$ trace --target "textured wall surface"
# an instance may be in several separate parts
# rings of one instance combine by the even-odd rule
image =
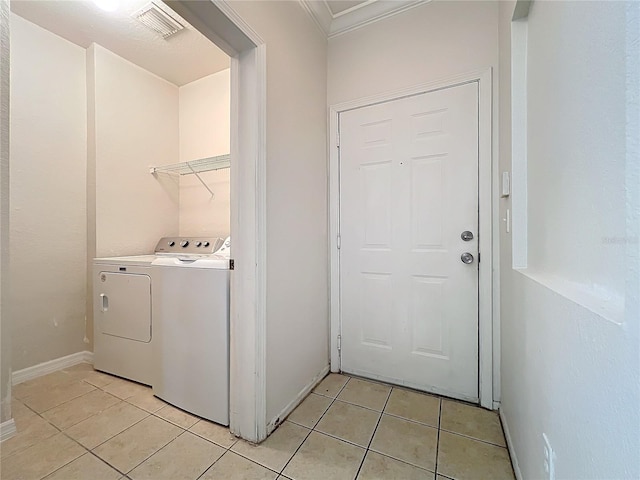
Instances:
[[[626,218],[625,209],[625,160],[626,90],[625,5],[621,2],[614,5],[600,3],[540,2],[533,4],[528,19],[527,71],[528,79],[528,157],[527,164],[528,186],[528,269],[555,282],[551,286],[582,304],[588,304],[591,296],[597,312],[618,323],[622,321],[624,298]],[[576,292],[563,291],[569,286]]]
[[[95,195],[96,253],[97,257],[152,253],[159,237],[178,234],[179,193],[176,179],[167,175],[152,176],[148,167],[177,163],[179,156],[178,87],[125,60],[96,44],[92,49],[95,74],[94,98],[89,100],[95,110]]]
[[[230,153],[230,70],[223,71],[200,79],[179,88],[180,161],[183,162]],[[224,238],[230,234],[230,194],[229,169],[201,173],[202,179],[214,193],[213,198],[194,175],[183,176],[180,180],[180,236],[216,236]]]
[[[333,38],[329,40],[328,101],[330,105],[440,79],[446,77],[497,66],[497,22],[498,2],[470,1],[433,1],[384,20]]]
[[[17,370],[84,350],[85,315],[86,227],[86,210],[85,171],[87,150],[86,135],[86,99],[85,50],[13,14],[11,18],[11,183],[10,274],[13,370]]]
[[[602,249],[602,233],[588,223],[597,223],[604,208],[611,213],[611,235],[624,237],[622,270],[618,248],[604,253],[613,259],[602,271],[607,275],[617,272],[617,287],[625,293],[622,322],[620,326],[511,267],[511,235],[501,230],[502,409],[522,479],[545,479],[542,434],[546,433],[556,454],[556,478],[597,479],[630,479],[640,477],[639,352],[638,219],[638,115],[638,63],[639,5],[632,3],[535,2],[529,18],[529,49],[552,49],[545,56],[533,55],[538,71],[535,78],[542,82],[553,80],[546,95],[540,95],[537,84],[531,92],[537,92],[535,108],[529,111],[549,118],[546,124],[539,118],[530,124],[529,137],[535,155],[529,162],[539,159],[547,168],[534,174],[532,188],[549,186],[554,198],[544,199],[533,195],[535,217],[551,219],[548,227],[529,229],[529,242],[550,242],[538,252],[553,258],[553,241],[564,242],[564,248],[592,243]],[[500,171],[511,170],[511,19],[515,2],[500,2]],[[553,223],[579,199],[575,219],[588,238],[575,242],[574,233]],[[601,112],[617,128],[615,132],[595,121],[586,126],[583,121]],[[602,126],[586,143],[580,143],[580,129]],[[582,256],[587,268],[601,268],[591,254]],[[564,195],[579,189],[586,192],[578,199],[566,199]],[[511,206],[509,199],[501,200],[501,218]],[[598,196],[615,186],[616,192],[605,200]],[[617,97],[604,106],[597,97]],[[571,169],[580,180],[580,185],[571,184]],[[539,152],[550,147],[547,158],[539,158]],[[564,193],[559,179],[566,179],[568,190]],[[599,154],[604,151],[612,153],[610,159]],[[578,278],[588,279],[589,273],[582,272]],[[626,112],[619,105],[625,96]],[[544,135],[556,135],[551,143]],[[624,214],[622,227],[618,213]],[[552,227],[559,231],[544,231]]]

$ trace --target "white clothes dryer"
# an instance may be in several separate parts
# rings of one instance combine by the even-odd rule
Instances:
[[[151,386],[152,370],[152,294],[153,284],[151,264],[156,257],[152,255],[105,258],[94,258],[93,276],[94,304],[94,369],[112,374]]]

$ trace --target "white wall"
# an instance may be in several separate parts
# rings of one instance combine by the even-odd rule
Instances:
[[[265,40],[267,65],[267,300],[267,420],[272,423],[282,411],[329,363],[328,340],[327,190],[326,169],[326,41],[298,3],[285,1],[256,2],[233,2],[233,7],[248,24]]]
[[[177,180],[166,175],[152,176],[148,167],[176,163],[179,157],[178,87],[121,58],[98,45],[93,45],[88,51],[88,57],[94,71],[95,86],[90,86],[89,104],[93,104],[95,118],[90,120],[90,129],[95,130],[95,153],[90,153],[90,161],[95,154],[95,215],[90,212],[90,221],[95,221],[95,251],[97,256],[112,256],[151,253],[160,237],[178,234],[178,214],[179,196]]]
[[[595,307],[613,321],[620,321],[623,313],[625,258],[625,209],[620,207],[625,201],[624,179],[625,127],[625,29],[625,10],[622,4],[614,8],[595,3],[557,5],[541,1],[531,8],[528,21],[527,73],[528,77],[528,228],[531,233],[528,243],[528,269],[558,279],[579,290],[577,300],[591,296]],[[593,68],[593,60],[606,58],[605,68]]]
[[[13,366],[15,370],[84,350],[86,245],[85,165],[86,161],[86,101],[85,57],[83,49],[17,16],[11,15],[11,217],[10,246],[11,310],[13,329]]]
[[[548,215],[553,233],[529,228],[529,242],[549,242],[534,261],[550,264],[555,242],[583,251],[588,242],[602,250],[602,236],[622,236],[627,239],[625,268],[618,273],[626,291],[624,322],[619,326],[512,268],[512,237],[501,228],[502,410],[522,479],[544,479],[542,432],[547,434],[556,453],[556,478],[597,479],[628,479],[640,477],[639,358],[638,242],[639,231],[638,130],[638,42],[640,13],[638,3],[535,2],[529,18],[529,48],[537,71],[531,94],[536,95],[529,132],[529,161],[543,162],[547,172],[535,171],[530,186],[542,190],[541,182],[555,197],[551,203],[535,194],[528,199],[535,218]],[[511,170],[510,25],[514,2],[500,2],[500,170]],[[580,261],[596,268],[590,272],[567,269],[578,278],[588,278],[591,272],[602,272],[605,277],[620,269],[619,250],[603,251],[612,260],[606,267],[587,254]],[[626,139],[596,120],[599,111],[611,126],[623,126],[625,112],[620,109],[621,97],[626,95],[627,113],[627,147],[622,147]],[[554,223],[570,208],[575,208],[579,229],[572,232]],[[559,181],[569,182],[567,193],[582,191],[580,204],[566,198]],[[611,223],[591,222],[607,209]],[[510,200],[501,200],[501,218],[511,206]],[[617,213],[624,212],[627,224],[621,228]],[[548,95],[539,95],[539,89],[548,80]],[[579,185],[572,185],[570,171],[581,180]],[[600,196],[615,185],[615,190],[606,200]],[[625,67],[618,52],[627,53]],[[626,85],[620,83],[620,75],[626,74]],[[600,98],[613,100],[604,106]],[[541,122],[542,111],[549,122]],[[585,240],[574,238],[585,232]],[[593,120],[585,126],[583,118]],[[582,71],[582,81],[575,80]]]
[[[497,66],[497,2],[433,1],[384,20],[339,36],[329,40],[328,104],[335,104],[406,87],[458,74]]]
[[[230,153],[230,70],[228,69],[200,79],[180,87],[179,92],[179,123],[180,161],[183,162]],[[216,236],[224,238],[230,234],[230,208],[229,169],[200,173],[202,178],[215,194],[213,198],[195,176],[189,175],[180,178],[180,209],[179,216],[181,236]]]
[[[10,189],[9,173],[10,103],[9,81],[10,37],[9,4],[8,0],[0,0],[0,56],[3,60],[0,64],[0,343],[0,424],[11,419],[11,336],[9,310],[9,222]]]

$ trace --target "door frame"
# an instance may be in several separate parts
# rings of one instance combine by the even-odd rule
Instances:
[[[236,12],[229,0],[194,1],[190,0],[164,0],[167,4],[230,57],[231,121],[231,205],[230,218],[235,266],[231,279],[230,314],[230,428],[232,433],[257,444],[267,438],[266,397],[266,223],[266,180],[267,74],[266,70],[267,52],[266,43],[241,15]]]
[[[492,68],[439,79],[429,82],[329,106],[329,250],[330,272],[330,344],[331,372],[339,372],[341,367],[338,345],[338,336],[341,330],[340,287],[340,259],[338,245],[340,230],[339,127],[339,113],[376,104],[474,82],[478,82],[479,122],[478,152],[479,176],[479,253],[481,261],[479,265],[479,329],[479,401],[481,406],[490,409],[498,407],[494,402],[494,375],[498,376],[498,360],[494,355],[494,345],[498,345],[498,319],[494,311],[494,305],[499,305],[498,292],[492,287],[498,281],[492,277],[499,273],[497,247],[494,243],[498,236],[494,229],[497,222],[497,200],[492,192],[496,192],[497,158],[492,155]]]

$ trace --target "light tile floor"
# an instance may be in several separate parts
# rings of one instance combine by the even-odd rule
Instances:
[[[499,419],[495,413],[459,402],[337,374],[329,374],[265,442],[257,446],[235,438],[227,429],[184,412],[154,397],[149,388],[95,371],[86,363],[14,386],[12,407],[19,434],[0,444],[1,479],[6,480],[53,479],[58,480],[183,479],[304,480],[311,479],[486,480],[515,479]]]

